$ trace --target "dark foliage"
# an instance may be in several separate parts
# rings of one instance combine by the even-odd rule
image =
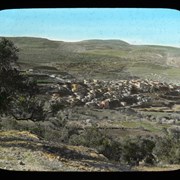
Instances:
[[[33,79],[30,79],[24,75],[21,75],[19,68],[17,64],[18,56],[18,48],[10,41],[4,38],[2,38],[0,42],[0,113],[8,113],[11,108],[10,106],[13,99],[19,94],[25,94],[31,97],[38,92],[38,89],[36,83]]]

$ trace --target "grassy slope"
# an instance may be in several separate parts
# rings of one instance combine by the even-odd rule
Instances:
[[[42,65],[51,66],[55,66],[61,71],[67,71],[74,75],[81,74],[83,69],[83,76],[91,76],[95,78],[107,78],[111,79],[115,77],[118,78],[122,77],[127,77],[127,75],[143,77],[144,78],[160,79],[162,80],[178,82],[180,79],[180,53],[179,48],[170,47],[162,46],[135,45],[131,45],[123,41],[117,40],[89,40],[77,42],[49,41],[51,40],[40,38],[20,37],[18,38],[10,38],[16,45],[20,50],[20,61],[26,68],[33,67],[37,67]],[[123,73],[122,71],[122,67],[125,67]]]

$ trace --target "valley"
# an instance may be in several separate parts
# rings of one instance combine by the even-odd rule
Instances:
[[[180,152],[178,144],[174,142],[179,141],[180,127],[180,49],[174,47],[142,45],[132,45],[126,42],[119,40],[87,40],[79,42],[74,42],[52,41],[41,38],[19,37],[15,38],[9,38],[19,49],[19,53],[18,68],[21,74],[33,79],[37,84],[39,92],[35,94],[37,103],[41,108],[41,112],[33,115],[18,104],[13,109],[13,117],[3,115],[0,120],[0,128],[1,126],[0,138],[6,137],[0,145],[4,152],[6,151],[5,146],[8,142],[8,133],[12,131],[15,136],[13,138],[22,140],[17,131],[21,131],[34,134],[39,140],[36,145],[42,150],[46,144],[49,148],[47,153],[51,153],[55,154],[59,152],[60,146],[64,146],[63,152],[70,147],[70,151],[65,155],[66,161],[72,160],[73,152],[80,146],[80,154],[87,154],[87,156],[82,157],[78,154],[74,168],[67,164],[62,165],[56,158],[57,168],[53,163],[52,166],[57,171],[79,171],[83,170],[92,171],[129,171],[138,170],[139,164],[143,165],[145,169],[148,168],[148,164],[146,155],[150,157],[157,169],[166,165],[170,167],[170,162],[179,168],[179,161],[178,157]],[[125,148],[137,141],[144,143],[144,140],[152,141],[155,146],[148,146],[152,152],[149,156],[147,155],[149,150],[139,159],[129,160]],[[173,145],[172,153],[167,156],[168,159],[160,156],[159,145],[166,136],[173,139]],[[83,169],[81,161],[84,157],[90,165]],[[15,165],[8,164],[6,168],[14,169]],[[45,170],[53,170],[45,163]],[[91,148],[96,157],[94,160],[90,151]],[[42,166],[38,165],[36,170],[43,170]],[[94,165],[100,162],[108,166]],[[171,157],[173,152],[176,152],[176,157]],[[0,167],[3,168],[4,164],[0,162]],[[137,138],[133,142],[129,143],[133,138]],[[28,170],[34,170],[31,165]],[[93,159],[91,164],[88,158]],[[18,165],[18,171],[22,167]],[[110,152],[114,150],[114,155]],[[26,159],[26,164],[30,162]],[[20,148],[21,144],[16,146]],[[33,155],[33,159],[37,158]]]

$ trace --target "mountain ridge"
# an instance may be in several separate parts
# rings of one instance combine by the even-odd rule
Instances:
[[[116,43],[120,42],[125,45],[140,46],[158,47],[162,47],[175,48],[180,49],[180,47],[175,46],[171,45],[155,44],[137,44],[129,43],[128,41],[119,39],[110,39],[112,38],[108,39],[88,39],[73,41],[59,40],[58,38],[57,40],[44,37],[25,36],[0,36],[0,38],[4,38],[2,37],[13,40],[18,39],[29,39],[33,40],[31,39],[38,40],[43,40],[55,42],[73,43],[77,43],[92,42],[97,43],[99,42],[114,43],[112,42]]]
[[[133,45],[121,40],[112,39],[110,40],[104,40],[96,39],[86,40],[75,42],[55,41],[47,39],[42,38],[30,37],[6,37],[13,41],[15,45],[19,48],[19,63],[24,66],[21,68],[29,68],[38,67],[44,65],[56,68],[61,72],[66,70],[72,75],[76,77],[79,76],[85,76],[85,78],[89,76],[100,79],[106,79],[119,78],[123,79],[132,76],[137,76],[140,78],[153,78],[154,80],[160,77],[162,79],[166,81],[171,81],[178,82],[180,79],[180,70],[179,72],[180,64],[180,48],[174,47],[154,45]]]

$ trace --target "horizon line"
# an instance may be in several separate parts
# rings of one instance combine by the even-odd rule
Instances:
[[[72,43],[86,41],[91,40],[95,40],[110,41],[110,40],[114,41],[112,40],[117,41],[122,41],[130,45],[149,46],[163,46],[167,47],[180,48],[180,44],[178,47],[178,45],[162,44],[156,44],[148,43],[150,44],[142,43],[133,43],[129,42],[129,40],[120,39],[116,38],[118,39],[111,38],[113,39],[109,38],[106,39],[102,38],[96,39],[98,38],[86,39],[80,39],[82,40],[78,39],[80,40],[75,39],[77,40],[61,39],[48,37],[32,36],[1,36],[0,34],[1,39],[2,37],[7,38],[35,38],[46,39],[50,41],[59,41]]]

